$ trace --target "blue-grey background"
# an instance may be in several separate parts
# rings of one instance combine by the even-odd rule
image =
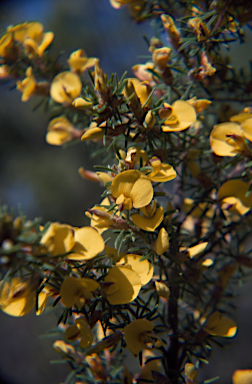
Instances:
[[[25,103],[21,103],[21,94],[15,90],[10,90],[13,82],[0,85],[0,200],[17,210],[19,203],[28,218],[42,217],[44,221],[59,221],[79,226],[88,224],[83,212],[99,201],[101,190],[98,186],[80,178],[77,172],[80,165],[90,169],[96,162],[87,152],[84,143],[64,149],[47,145],[44,138],[50,115],[40,110],[31,112],[37,100],[32,99]],[[0,29],[2,33],[9,24],[13,25],[27,21],[37,20],[43,23],[45,31],[53,31],[55,35],[53,48],[56,52],[63,51],[66,59],[73,50],[84,48],[88,56],[99,57],[104,71],[110,74],[115,71],[121,76],[126,69],[131,76],[131,65],[147,61],[149,55],[147,47],[142,35],[145,34],[151,37],[151,30],[148,23],[137,25],[130,18],[126,8],[117,11],[111,7],[108,0],[8,0],[0,3]],[[51,339],[39,339],[38,336],[57,324],[55,319],[45,315],[36,318],[32,312],[25,317],[16,319],[0,312],[0,383],[19,384],[51,384],[62,383],[68,371],[63,365],[50,365],[48,360],[59,358],[53,350]],[[251,324],[252,307],[250,285],[242,289],[243,294],[239,296],[236,302],[238,309],[235,314],[239,327],[239,332],[235,343],[215,355],[209,367],[205,369],[204,380],[220,374],[222,378],[220,383],[230,383],[231,373],[237,368],[252,368],[251,343],[252,339]],[[244,47],[235,46],[233,59],[236,66],[243,66],[248,60]]]

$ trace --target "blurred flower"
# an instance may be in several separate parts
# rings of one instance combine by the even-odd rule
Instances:
[[[18,43],[22,44],[28,54],[33,56],[35,55],[39,56],[43,56],[44,52],[48,47],[51,43],[54,37],[53,32],[44,33],[42,24],[38,22],[27,22],[14,26],[9,26],[7,30],[7,34],[3,36],[0,42],[0,55],[6,57],[13,57],[14,52],[18,52],[15,47],[14,43],[18,42]]]
[[[73,346],[64,342],[63,340],[57,340],[53,343],[53,347],[56,351],[65,355],[71,355],[75,353],[75,350]]]
[[[196,114],[198,114],[205,110],[212,102],[206,99],[198,99],[195,97],[191,98],[193,99],[186,100],[187,103],[191,105],[195,108]]]
[[[65,257],[70,260],[88,260],[94,257],[104,249],[104,240],[97,231],[97,230],[91,227],[74,228],[69,225],[57,223],[52,223],[42,237],[40,242],[53,256],[57,256],[67,254]]]
[[[151,182],[144,174],[139,171],[135,170],[128,170],[118,174],[113,180],[111,186],[111,191],[112,195],[116,198],[116,204],[122,205],[123,209],[131,209],[132,207],[137,208],[141,208],[149,204],[153,197],[153,190]]]
[[[35,310],[36,299],[36,295],[38,287],[38,283],[37,279],[33,280],[26,278],[22,280],[18,277],[14,277],[9,281],[0,280],[0,309],[7,314],[13,316],[18,317],[23,316],[29,313],[33,307]]]
[[[95,63],[96,58],[89,58],[87,57],[85,52],[83,49],[79,49],[79,50],[74,51],[70,56],[68,60],[68,64],[71,71],[77,73],[77,74],[82,73],[88,68],[92,67],[96,64]]]
[[[110,268],[108,273],[101,285],[102,290],[106,296],[107,299],[110,303],[115,305],[128,303],[134,300],[138,295],[141,288],[141,281],[139,276],[131,267],[118,265]]]
[[[153,323],[146,319],[138,319],[133,321],[129,324],[124,327],[125,342],[128,348],[134,355],[138,355],[142,350],[144,348],[148,349],[157,348],[161,346],[162,344],[161,340],[154,334],[150,333],[155,328]]]
[[[89,127],[82,136],[81,139],[83,141],[91,140],[93,141],[97,141],[102,139],[105,133],[106,129],[103,123],[101,126],[97,126],[97,123],[92,121]],[[106,126],[106,123],[105,124]]]
[[[233,157],[239,154],[243,154],[247,152],[247,146],[244,135],[243,136],[243,131],[241,127],[238,123],[232,122],[225,122],[227,123],[222,123],[215,126],[210,134],[210,144],[213,151],[216,155],[221,156],[226,156]]]
[[[192,259],[198,256],[204,252],[208,244],[208,242],[203,242],[194,246],[188,247],[180,247],[179,250],[180,252],[184,253],[186,257],[188,257]]]
[[[234,180],[229,180],[223,184],[219,189],[217,193],[217,197],[219,201],[226,205],[222,208],[232,212],[242,215],[246,214],[252,207],[252,192],[249,193],[250,189],[250,185],[245,182],[241,180],[233,179]]]
[[[84,317],[80,317],[75,319],[75,324],[68,327],[65,332],[65,339],[68,341],[73,341],[79,338],[81,338],[80,345],[81,348],[85,348],[89,347],[92,343],[93,342],[93,338],[91,330],[89,325]]]
[[[161,228],[159,232],[158,237],[155,244],[155,250],[158,255],[161,255],[168,250],[169,246],[169,238],[168,234],[164,228]]]
[[[72,104],[72,101],[78,97],[81,93],[82,85],[81,81],[78,75],[69,71],[65,71],[60,73],[56,75],[51,84],[50,93],[52,99],[56,102],[62,104],[66,103],[67,104]]]
[[[16,84],[17,88],[22,94],[22,96],[21,100],[24,102],[28,101],[32,96],[37,95],[49,95],[49,83],[45,82],[45,81],[37,83],[37,82],[33,73],[32,67],[28,67],[26,71],[26,77],[21,81],[18,80]]]
[[[153,171],[147,174],[147,178],[153,182],[166,182],[172,180],[177,176],[176,172],[172,166],[166,163],[162,163],[161,160],[156,157],[154,157],[148,161],[153,169]]]
[[[161,15],[161,20],[163,24],[164,29],[167,31],[170,37],[170,41],[174,48],[177,49],[180,47],[181,43],[181,36],[179,31],[175,25],[173,19],[170,15],[164,14]]]
[[[77,130],[71,122],[64,116],[60,116],[51,120],[47,129],[46,140],[47,143],[51,145],[60,146],[64,144],[73,140],[81,137],[83,133],[83,131]]]
[[[169,298],[170,294],[170,290],[168,286],[164,283],[163,282],[155,281],[155,288],[159,296],[164,298],[167,299]]]
[[[166,118],[162,126],[162,132],[168,132],[181,131],[187,128],[192,124],[196,122],[196,113],[194,107],[189,104],[185,101],[181,100],[177,100],[171,105],[164,103],[164,107],[159,111],[159,115],[162,120]]]
[[[232,376],[232,384],[251,384],[252,382],[252,369],[237,369]]]
[[[153,69],[154,71],[154,66],[155,66],[153,62],[148,62],[145,64],[139,64],[132,67],[133,72],[136,77],[142,82],[143,82],[147,81],[151,87],[155,85],[155,82],[153,78],[153,74],[151,72]],[[149,71],[150,69],[151,71]]]
[[[156,68],[160,71],[164,71],[170,58],[171,49],[167,47],[160,47],[162,48],[155,49],[152,54],[152,59],[154,63]]]
[[[194,365],[195,364],[190,363],[186,363],[185,366],[184,370],[185,376],[185,383],[188,384],[198,384],[198,371]]]
[[[206,52],[203,52],[201,56],[201,64],[199,68],[196,68],[189,71],[188,76],[192,76],[194,79],[198,80],[202,80],[206,78],[208,76],[212,76],[215,74],[216,70],[216,69],[211,63]]]
[[[205,39],[209,36],[210,32],[206,24],[198,17],[194,17],[194,18],[189,19],[187,25],[193,29],[193,31],[197,36],[197,40],[200,41],[207,40]]]
[[[204,331],[214,336],[230,337],[230,338],[235,336],[237,332],[237,327],[235,322],[227,317],[223,315],[218,311],[216,311],[209,315],[203,327]]]
[[[88,299],[89,301],[93,296],[92,292],[96,290],[99,286],[98,282],[92,279],[86,278],[79,278],[72,276],[67,276],[63,282],[60,289],[60,293],[62,301],[66,308],[70,308],[75,304],[80,310]]]
[[[74,99],[72,103],[72,105],[76,108],[84,110],[92,108],[93,104],[91,101],[86,100],[81,97],[77,97],[79,98]]]
[[[137,273],[140,278],[141,284],[144,285],[148,283],[151,279],[153,275],[154,270],[152,264],[147,260],[142,260],[140,259],[144,256],[141,255],[131,254],[126,254],[115,264],[118,266],[120,265],[125,266],[129,266]]]
[[[164,211],[162,207],[160,207],[156,209],[156,202],[154,201],[153,203],[146,206],[140,209],[143,214],[144,215],[137,214],[133,214],[131,217],[133,223],[141,229],[152,232],[160,225],[163,219],[164,215]]]

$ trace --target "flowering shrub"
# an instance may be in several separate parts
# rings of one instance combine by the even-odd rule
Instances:
[[[58,313],[59,339],[53,345],[72,370],[65,383],[177,383],[197,384],[200,368],[210,357],[212,343],[236,336],[237,328],[230,309],[231,287],[247,275],[252,265],[250,238],[252,197],[251,188],[252,111],[242,78],[221,56],[221,46],[244,38],[243,25],[252,21],[252,9],[249,2],[204,1],[110,0],[111,6],[117,9],[127,5],[134,20],[140,22],[152,19],[157,35],[148,40],[150,57],[147,63],[133,66],[134,78],[125,73],[120,80],[116,73],[109,78],[104,72],[98,58],[88,57],[82,48],[72,53],[66,63],[54,58],[49,51],[54,35],[36,21],[9,27],[0,41],[0,77],[11,81],[21,93],[22,102],[40,96],[53,116],[44,135],[49,145],[61,146],[74,142],[89,149],[90,141],[106,154],[106,163],[96,167],[96,172],[80,167],[80,176],[104,186],[102,200],[85,212],[91,224],[80,228],[57,222],[41,225],[38,220],[28,221],[22,216],[14,218],[5,206],[0,211],[1,260],[0,309],[8,315],[21,317],[33,310],[40,316],[45,307],[56,307]],[[252,383],[252,371],[236,368],[232,378],[234,384]],[[126,351],[139,359],[139,369],[132,369],[123,363]],[[227,100],[233,108],[233,116],[223,118],[219,104]]]

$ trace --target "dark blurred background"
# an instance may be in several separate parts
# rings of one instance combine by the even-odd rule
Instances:
[[[38,100],[34,98],[25,103],[21,103],[21,94],[12,88],[13,82],[0,85],[0,202],[14,208],[18,214],[18,203],[28,218],[41,217],[43,222],[52,221],[66,222],[72,225],[82,226],[88,223],[84,215],[85,210],[100,201],[101,188],[81,178],[76,170],[81,166],[91,170],[93,164],[97,164],[97,159],[93,159],[87,151],[84,143],[64,148],[49,146],[44,139],[50,116],[41,110],[31,112]],[[148,22],[137,26],[129,16],[126,8],[117,11],[110,6],[109,0],[9,0],[0,2],[0,29],[3,33],[7,26],[35,20],[42,22],[46,31],[53,31],[55,35],[52,49],[56,52],[63,52],[66,58],[76,49],[83,48],[89,57],[99,57],[103,70],[109,74],[116,71],[120,77],[126,69],[131,76],[130,68],[135,64],[147,62],[148,50],[142,35],[152,35]],[[31,313],[23,318],[12,318],[0,312],[0,383],[17,384],[56,384],[64,381],[68,370],[64,365],[50,365],[49,360],[58,358],[52,347],[52,339],[41,339],[37,337],[56,325],[55,318],[43,314],[37,318]],[[251,284],[243,289],[244,293],[236,300],[239,310],[235,315],[240,329],[236,342],[231,347],[218,353],[204,374],[207,379],[221,373],[221,383],[229,383],[233,369],[252,367],[252,354],[250,348],[252,337],[250,321],[252,310],[250,294],[245,294],[251,290]],[[237,66],[244,64],[243,47],[236,46],[234,58]]]

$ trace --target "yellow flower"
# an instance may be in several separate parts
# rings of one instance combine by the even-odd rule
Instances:
[[[198,384],[198,371],[194,365],[195,364],[189,363],[187,363],[186,362],[184,371],[185,375],[185,383],[188,384]]]
[[[243,215],[247,213],[251,209],[252,205],[252,193],[248,193],[251,186],[245,182],[241,180],[233,179],[234,180],[229,180],[222,185],[219,189],[217,195],[218,199],[225,203],[229,211]]]
[[[51,120],[47,129],[46,140],[47,143],[51,145],[60,146],[75,139],[79,138],[82,136],[83,132],[79,130],[75,129],[75,128],[65,116],[61,116],[55,118]]]
[[[140,82],[140,80],[136,78],[129,78],[128,81],[125,86],[124,93],[127,98],[131,97],[130,102],[131,104],[132,102],[137,109],[138,106],[139,100],[142,107],[146,102],[151,92],[151,88],[148,82],[149,81]],[[150,98],[147,104],[148,106],[151,102]],[[135,91],[135,96],[133,96],[133,95]]]
[[[208,242],[205,242],[201,243],[191,247],[180,247],[180,252],[182,252],[186,254],[186,256],[188,256],[192,259],[198,256],[202,253],[203,253],[206,248],[208,244]]]
[[[157,358],[153,352],[154,351],[148,350],[144,350],[143,353],[143,360],[144,364],[142,365],[141,370],[139,375],[137,375],[137,380],[139,383],[143,382],[150,382],[154,383],[153,378],[152,372],[158,372],[162,371],[162,367],[161,358]]]
[[[161,17],[164,29],[167,31],[170,37],[172,45],[177,49],[180,47],[181,43],[181,36],[179,31],[175,25],[174,22],[173,18],[169,15],[165,14],[162,14]]]
[[[50,93],[51,97],[55,102],[63,104],[64,103],[69,104],[80,95],[82,87],[82,84],[80,79],[79,76],[69,71],[65,71],[58,74],[53,80],[51,84]]]
[[[84,110],[92,108],[93,104],[91,101],[86,100],[81,97],[77,97],[79,98],[74,99],[72,103],[72,105],[76,108],[82,109]]]
[[[51,223],[46,233],[42,237],[40,243],[45,246],[50,253],[54,256],[69,254],[65,257],[70,260],[88,260],[94,257],[103,250],[105,245],[103,238],[99,234],[96,229],[90,227],[74,228],[68,225],[64,224],[56,223]]]
[[[94,66],[96,58],[87,58],[85,51],[82,49],[80,49],[75,51],[69,56],[68,63],[71,70],[72,71],[76,73],[83,73],[86,69]]]
[[[168,234],[164,228],[161,228],[159,232],[158,237],[155,244],[155,250],[158,255],[161,255],[168,250],[169,246],[169,238]]]
[[[107,299],[110,303],[115,305],[128,303],[132,301],[137,297],[139,292],[141,288],[141,281],[139,275],[133,270],[127,266],[115,266],[109,269],[108,275],[105,277],[104,282],[101,286],[102,291],[105,293]]]
[[[162,163],[157,157],[153,157],[149,162],[153,169],[153,171],[147,175],[148,179],[152,181],[153,182],[164,182],[172,180],[177,176],[176,172],[172,166],[166,163]]]
[[[1,39],[0,44],[0,55],[9,56],[9,53],[13,53],[13,42],[18,42],[22,44],[28,54],[32,55],[43,56],[44,52],[51,43],[54,37],[53,32],[44,33],[42,24],[38,22],[27,22],[14,26],[10,26],[6,35]]]
[[[164,71],[170,58],[171,49],[167,47],[163,47],[161,48],[155,49],[152,54],[152,59],[155,65],[158,69],[160,71]]]
[[[232,122],[225,122],[227,123],[222,123],[215,126],[214,127],[210,135],[210,144],[212,149],[216,155],[220,156],[224,156],[233,157],[239,154],[246,152],[247,147],[242,128],[238,123]]]
[[[5,280],[0,281],[0,309],[7,314],[13,316],[18,317],[23,316],[29,313],[35,307],[36,299],[36,294],[38,286],[37,281],[34,282],[27,278],[22,280],[17,277],[13,277],[10,282],[4,281]]]
[[[206,99],[198,99],[195,97],[191,98],[193,99],[186,100],[186,102],[194,107],[197,114],[198,114],[205,110],[212,102]]]
[[[155,288],[159,296],[164,298],[167,299],[168,299],[170,295],[170,291],[169,287],[165,284],[161,282],[155,281]]]
[[[91,330],[89,325],[84,317],[80,317],[75,319],[75,324],[68,327],[65,332],[65,339],[68,341],[73,341],[79,338],[81,338],[80,345],[81,348],[85,348],[89,347],[92,343],[93,342],[93,338]]]
[[[149,204],[153,197],[153,190],[151,182],[146,176],[139,171],[135,170],[127,170],[117,175],[113,180],[111,186],[111,191],[112,195],[116,198],[116,203],[123,206],[123,209],[131,209],[132,207],[137,208],[141,208]]]
[[[188,24],[188,26],[192,28],[194,33],[197,35],[197,40],[199,41],[206,40],[206,37],[208,37],[210,33],[210,32],[206,24],[198,17],[195,17],[190,19],[189,20],[187,24]]]
[[[130,147],[127,151],[124,161],[128,163],[131,168],[133,168],[135,164],[140,164],[140,158],[144,167],[147,163],[149,159],[149,158],[147,154],[144,150],[139,147],[135,146],[136,147]]]
[[[159,111],[159,115],[162,120],[166,118],[162,126],[162,132],[170,132],[181,131],[187,128],[192,124],[196,122],[196,113],[194,107],[189,104],[185,101],[181,100],[176,100],[171,106],[165,102],[164,107]]]
[[[141,212],[143,213],[143,216],[139,214],[133,214],[131,217],[133,223],[141,229],[152,232],[160,225],[163,219],[164,215],[164,211],[162,207],[160,207],[156,209],[156,203],[154,200],[153,204],[149,204],[148,206],[141,208]]]
[[[105,124],[107,123],[100,125],[102,126],[97,126],[97,124],[96,122],[92,122],[89,127],[85,132],[81,138],[82,141],[92,140],[93,141],[97,141],[102,139],[105,133]]]
[[[128,348],[134,355],[138,355],[142,350],[143,348],[150,349],[156,347],[160,347],[162,344],[161,340],[150,332],[154,330],[154,325],[150,321],[146,319],[138,319],[133,321],[129,324],[124,327],[125,342]]]
[[[93,296],[92,292],[96,290],[100,285],[94,280],[87,278],[79,278],[71,276],[68,276],[63,282],[60,289],[60,293],[62,301],[66,308],[70,308],[75,304],[80,310],[88,299],[89,301]]]
[[[142,257],[141,255],[130,254],[126,254],[115,264],[118,266],[122,265],[125,266],[129,266],[137,273],[140,278],[141,284],[144,285],[148,283],[151,279],[153,275],[154,269],[153,271],[153,267],[149,261],[145,259],[145,260],[140,261]]]
[[[103,200],[99,206],[96,206],[92,207],[90,211],[85,212],[86,216],[90,218],[91,219],[90,224],[93,227],[97,230],[100,235],[102,233],[109,228],[114,226],[115,225],[115,221],[116,219],[112,215],[112,211],[111,214],[107,212],[109,205],[110,207],[110,202],[108,198],[103,199]]]
[[[235,336],[237,331],[237,327],[235,322],[227,317],[223,315],[218,311],[216,311],[209,315],[203,327],[204,331],[205,331],[211,335],[216,336],[228,337],[230,338]]]
[[[142,82],[147,81],[150,85],[151,86],[155,85],[155,82],[153,78],[153,74],[148,70],[154,70],[154,63],[150,62],[145,63],[147,64],[139,64],[132,67],[133,72],[136,77]]]
[[[44,235],[42,237],[40,243],[45,246],[48,251],[53,256],[64,254],[69,252],[73,244],[74,240],[74,229],[70,226],[65,224],[55,223],[51,223]]]
[[[20,99],[24,102],[28,101],[32,96],[37,95],[49,95],[49,83],[45,82],[41,82],[37,83],[37,82],[34,75],[33,74],[32,67],[28,67],[26,71],[26,78],[25,78],[21,81],[17,81],[16,85],[18,90],[22,93],[22,98]]]
[[[235,371],[232,377],[232,384],[252,384],[252,369],[239,369]]]
[[[71,253],[66,256],[68,260],[87,260],[91,259],[104,250],[105,244],[103,239],[96,229],[90,226],[86,226],[88,227],[75,228],[74,233],[74,242],[71,248]]]

